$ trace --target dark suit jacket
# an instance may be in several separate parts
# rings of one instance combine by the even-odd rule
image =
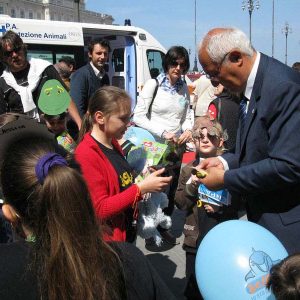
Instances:
[[[274,233],[281,241],[290,253],[300,251],[300,74],[276,60],[261,54],[261,57],[247,113],[245,128],[242,136],[238,130],[235,154],[225,153],[224,157],[228,162],[230,170],[225,172],[225,186],[230,192],[242,195],[247,204],[248,219],[264,226]]]
[[[88,106],[88,102],[90,98],[96,90],[105,85],[109,85],[109,79],[107,73],[101,79],[97,77],[89,62],[86,65],[80,68],[73,73],[71,77],[70,88],[70,93],[71,97],[75,103],[81,117],[86,113]]]

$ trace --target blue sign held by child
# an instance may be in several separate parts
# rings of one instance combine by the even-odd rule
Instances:
[[[199,198],[200,198],[202,202],[204,202],[216,205],[218,206],[225,205],[227,206],[231,204],[230,197],[227,190],[224,189],[216,191],[212,191],[206,188],[205,185],[201,184],[200,183],[198,190]]]

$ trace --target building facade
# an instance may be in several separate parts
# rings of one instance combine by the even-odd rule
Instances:
[[[80,22],[95,23],[106,24],[111,25],[115,19],[110,15],[98,13],[91,11],[85,10],[85,0],[0,0],[0,14],[8,15],[14,18],[39,19],[44,20],[66,21],[75,22],[79,21]]]

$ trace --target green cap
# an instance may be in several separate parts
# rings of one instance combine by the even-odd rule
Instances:
[[[45,82],[42,88],[38,101],[38,106],[40,110],[44,113],[48,115],[58,115],[66,111],[71,101],[71,98],[69,94],[62,84],[57,79],[52,79]]]

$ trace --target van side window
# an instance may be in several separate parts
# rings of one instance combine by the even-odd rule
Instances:
[[[51,51],[46,51],[32,50],[28,50],[28,58],[37,58],[41,59],[46,60],[53,64],[54,63],[54,59],[53,54]]]
[[[163,70],[162,65],[162,61],[165,54],[163,52],[155,50],[148,50],[146,52],[147,54],[147,58],[149,70],[151,77],[152,78],[156,78]]]
[[[114,72],[124,72],[124,48],[117,48],[113,50],[112,57],[112,61]]]
[[[56,53],[55,57],[56,55],[56,64],[63,56],[67,56],[72,58],[75,59],[75,57],[74,53],[66,52],[56,52],[55,55]]]

